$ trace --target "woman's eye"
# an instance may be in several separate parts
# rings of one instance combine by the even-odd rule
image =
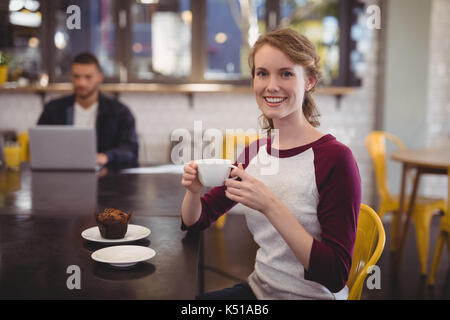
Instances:
[[[259,77],[263,77],[267,75],[268,74],[264,71],[258,71],[256,75]]]
[[[284,71],[286,72],[282,72],[282,77],[287,78],[289,78],[293,76],[293,73],[289,71]]]

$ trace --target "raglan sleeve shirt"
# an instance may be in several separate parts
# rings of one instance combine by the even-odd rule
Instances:
[[[319,198],[317,209],[317,215],[321,230],[321,239],[314,239],[310,255],[310,265],[305,269],[304,278],[308,280],[320,283],[332,292],[338,292],[345,286],[351,267],[359,210],[361,202],[361,184],[359,172],[356,162],[350,149],[333,138],[326,142],[312,147],[314,154],[314,166],[316,182]],[[213,188],[201,198],[202,212],[198,221],[188,228],[182,223],[182,230],[202,230],[208,227],[224,213],[231,209],[236,203],[225,196],[225,186]],[[244,163],[244,169],[249,164]],[[251,155],[245,159],[252,159]]]
[[[317,214],[321,229],[321,240],[314,239],[310,256],[310,263],[305,273],[305,279],[317,282],[325,286],[332,292],[338,292],[345,286],[350,272],[357,226],[357,222],[361,200],[361,184],[359,172],[356,162],[349,148],[335,140],[331,145],[313,148],[315,158],[314,163],[319,199]]]

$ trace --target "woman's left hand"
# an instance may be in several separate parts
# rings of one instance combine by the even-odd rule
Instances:
[[[228,198],[260,212],[266,214],[270,208],[275,203],[276,197],[264,184],[244,171],[242,164],[239,164],[237,169],[233,169],[231,173],[232,177],[238,176],[241,180],[241,181],[231,179],[227,179],[225,183],[226,189],[225,194]]]

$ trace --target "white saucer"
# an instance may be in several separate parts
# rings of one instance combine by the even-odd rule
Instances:
[[[91,258],[96,261],[109,264],[115,267],[129,267],[134,265],[140,262],[150,259],[155,256],[156,252],[152,249],[147,247],[130,245],[124,245],[118,246],[107,247],[96,251],[92,253]]]
[[[102,237],[99,230],[98,226],[97,226],[84,230],[81,234],[82,237],[87,240],[92,241],[104,243],[121,243],[130,242],[142,239],[150,235],[151,231],[146,227],[137,225],[129,224],[128,227],[127,232],[123,238],[117,239],[107,239]]]

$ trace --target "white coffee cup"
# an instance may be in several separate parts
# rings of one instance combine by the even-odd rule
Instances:
[[[237,168],[236,166],[232,165],[230,160],[226,159],[203,159],[201,160],[195,160],[198,166],[198,174],[199,180],[203,186],[210,187],[223,185],[225,181],[229,178],[230,172],[232,168]],[[236,177],[232,179],[236,179]]]

